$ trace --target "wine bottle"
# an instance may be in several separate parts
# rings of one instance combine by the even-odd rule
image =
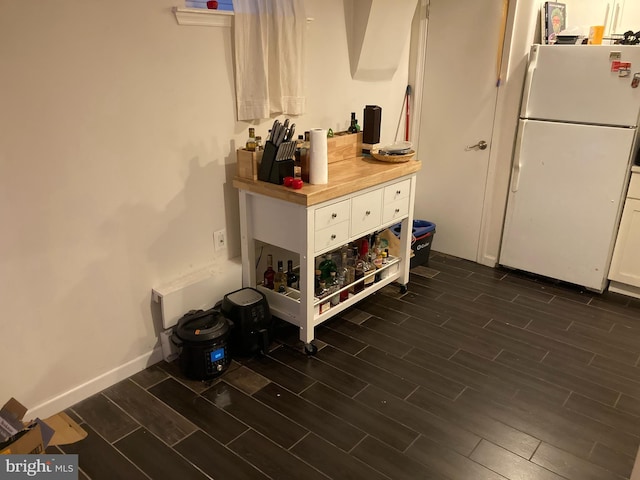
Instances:
[[[267,257],[267,268],[264,272],[264,280],[262,283],[262,285],[270,290],[273,290],[273,283],[276,273],[273,269],[273,255],[269,254]]]
[[[288,260],[286,276],[287,280],[286,281],[288,287],[298,290],[299,288],[299,280],[297,275],[293,269],[293,260]]]
[[[273,289],[277,292],[282,293],[286,292],[287,279],[283,269],[283,261],[279,260],[277,264],[277,271],[274,276],[274,287]]]
[[[350,126],[349,126],[347,131],[350,133],[356,133],[359,131],[357,123],[357,120],[355,116],[355,112],[351,112],[351,117]]]

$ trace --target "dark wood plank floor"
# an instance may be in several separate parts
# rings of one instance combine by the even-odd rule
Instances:
[[[234,363],[222,377],[209,383],[183,380],[175,364],[159,363],[68,409],[90,434],[86,440],[60,448],[66,453],[78,453],[83,478],[100,479],[337,479],[448,479],[452,480],[515,479],[621,480],[629,477],[640,441],[640,301],[613,294],[600,295],[566,285],[433,253],[428,267],[413,268],[408,293],[402,295],[391,285],[315,330],[319,350],[315,358],[302,355],[295,330],[283,323],[268,356]]]

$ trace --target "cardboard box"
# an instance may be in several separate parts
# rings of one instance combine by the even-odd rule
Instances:
[[[48,445],[62,445],[74,443],[84,438],[88,435],[79,425],[63,412],[54,415],[44,420],[36,419],[29,422],[24,422],[24,416],[28,409],[12,397],[0,410],[0,454],[37,454],[44,453]]]

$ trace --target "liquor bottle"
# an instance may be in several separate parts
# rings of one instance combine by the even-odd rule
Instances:
[[[255,128],[250,126],[249,131],[249,137],[247,141],[246,142],[246,147],[245,145],[246,150],[251,151],[255,151],[256,149],[256,143]]]
[[[255,137],[256,141],[256,144],[255,151],[262,151],[264,147],[262,142],[262,138],[261,136],[257,136]]]
[[[331,278],[331,272],[337,272],[337,267],[335,263],[329,254],[326,254],[321,262],[318,267],[321,271],[321,278],[326,282]]]
[[[368,287],[372,285],[375,281],[375,276],[370,274],[376,270],[375,265],[370,261],[369,250],[369,239],[365,237],[362,241],[361,254],[362,265],[363,271],[365,277],[364,282],[364,287]]]
[[[329,295],[329,290],[327,289],[326,282],[321,278],[321,274],[320,270],[316,270],[316,280],[315,295],[319,300]]]
[[[356,294],[364,290],[364,282],[363,278],[365,274],[366,267],[362,257],[362,254],[358,254],[358,248],[354,246],[354,278],[353,293]]]
[[[277,292],[281,293],[285,293],[286,289],[287,279],[283,269],[283,261],[278,259],[277,267],[277,271],[274,276],[274,287],[273,289]]]
[[[357,293],[363,289],[363,284],[356,287],[356,280],[361,279],[363,273],[361,268],[358,276],[356,271],[357,263],[359,259],[358,254],[358,247],[354,246],[351,250],[351,256],[349,260],[348,267],[348,279],[349,287],[348,291],[353,294]]]
[[[274,282],[275,272],[273,268],[273,258],[270,253],[267,257],[267,268],[264,273],[264,277],[263,286],[266,288],[273,290],[274,288]]]
[[[327,288],[329,291],[331,296],[330,299],[331,306],[337,306],[340,302],[340,295],[338,292],[339,288],[340,288],[336,271],[332,271],[329,280],[327,284]]]
[[[387,254],[384,250],[381,254],[381,267],[386,267],[387,263]],[[383,279],[387,277],[389,272],[388,269],[384,269],[380,271],[381,272],[377,275],[379,279]]]
[[[344,287],[350,282],[348,280],[349,276],[347,254],[344,250],[341,255],[341,267],[339,271],[338,280],[338,284],[340,289]],[[343,289],[339,294],[340,303],[347,300],[349,296],[349,292],[348,289]]]
[[[349,126],[347,131],[350,133],[356,133],[360,131],[360,127],[355,116],[355,112],[351,112],[351,117],[350,126]]]
[[[298,277],[294,271],[293,268],[293,262],[292,260],[288,260],[286,276],[287,280],[286,281],[288,287],[298,290],[299,288],[299,282]]]

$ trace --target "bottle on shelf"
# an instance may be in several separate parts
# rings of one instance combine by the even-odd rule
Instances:
[[[370,274],[376,270],[375,265],[371,262],[369,252],[369,240],[367,236],[362,240],[361,247],[361,256],[364,279],[364,287],[368,287],[372,285],[375,281],[375,276]]]
[[[261,136],[257,136],[255,137],[256,141],[256,144],[255,151],[262,151],[264,148]]]
[[[360,126],[358,125],[358,121],[357,121],[355,112],[351,112],[351,116],[350,125],[347,131],[350,133],[358,133],[360,130]]]
[[[337,267],[335,263],[329,254],[325,254],[323,258],[318,267],[321,271],[321,277],[325,282],[329,280],[331,276],[331,272],[337,272]]]
[[[288,259],[286,277],[286,282],[287,286],[294,289],[299,290],[299,280],[297,275],[294,271],[293,266],[293,261]]]
[[[255,128],[250,126],[249,131],[249,137],[247,141],[245,146],[246,150],[251,151],[256,151],[256,143]]]
[[[322,299],[328,296],[330,292],[329,291],[326,285],[326,283],[321,277],[321,270],[316,270],[316,280],[315,295],[318,299]]]
[[[278,259],[277,267],[277,271],[274,276],[274,291],[281,293],[285,293],[286,291],[287,280],[283,268],[283,261]]]
[[[357,293],[362,290],[363,284],[356,287],[356,280],[361,279],[363,273],[361,268],[359,272],[356,271],[359,258],[358,257],[358,246],[354,246],[350,249],[351,255],[348,262],[348,277],[347,282],[349,286],[348,292],[353,294]]]
[[[352,293],[356,294],[364,290],[364,282],[363,278],[365,273],[365,266],[363,261],[361,255],[358,254],[358,247],[354,247],[353,251],[354,265],[354,283],[352,287]]]
[[[266,288],[273,290],[274,288],[274,284],[275,272],[273,268],[273,257],[270,253],[267,257],[267,268],[264,273],[263,286]]]
[[[337,306],[340,302],[340,294],[337,292],[340,288],[338,279],[336,271],[332,271],[329,280],[327,284],[327,288],[331,294],[330,301],[331,306]]]
[[[339,271],[338,277],[338,281],[339,289],[341,289],[350,282],[348,281],[349,275],[347,255],[347,251],[343,251],[341,254],[341,267]],[[341,303],[349,298],[349,293],[348,289],[343,289],[339,294],[339,299]]]
[[[384,250],[381,254],[381,267],[385,267],[387,264],[387,254]],[[378,276],[378,279],[383,279],[387,277],[388,275],[388,269],[385,269],[381,270]]]

